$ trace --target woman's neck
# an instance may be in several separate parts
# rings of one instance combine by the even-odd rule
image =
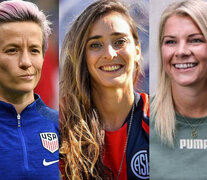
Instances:
[[[26,107],[30,104],[35,100],[34,98],[34,94],[32,90],[31,92],[27,93],[2,93],[1,91],[0,96],[0,100],[5,102],[8,103],[12,104],[15,108],[18,114],[20,114],[23,110]]]
[[[190,87],[177,86],[172,84],[172,92],[176,110],[182,115],[189,117],[198,118],[207,116],[207,85],[204,86]]]
[[[92,95],[94,103],[97,109],[103,123],[105,129],[109,131],[114,131],[119,129],[123,124],[127,116],[130,111],[134,101],[134,95],[133,88],[130,90],[125,90],[121,88],[119,90],[118,88],[114,89],[104,88],[106,89],[93,89],[93,95]]]

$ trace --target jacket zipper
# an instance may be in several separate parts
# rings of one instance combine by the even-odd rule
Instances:
[[[28,167],[28,161],[27,150],[24,137],[22,132],[21,125],[21,118],[20,114],[17,115],[18,127],[18,133],[19,133],[22,145],[23,151],[24,165],[26,170],[30,169]]]

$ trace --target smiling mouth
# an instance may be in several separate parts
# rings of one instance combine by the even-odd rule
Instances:
[[[99,68],[103,71],[110,72],[114,72],[119,70],[124,66],[122,65],[105,65],[107,66],[102,66]]]
[[[177,69],[185,69],[192,68],[198,65],[198,63],[181,63],[183,64],[179,63],[181,64],[174,64],[173,66]]]

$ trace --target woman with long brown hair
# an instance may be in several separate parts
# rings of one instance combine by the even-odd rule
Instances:
[[[145,93],[140,94],[134,91],[134,85],[140,72],[141,49],[136,24],[130,16],[127,9],[121,2],[114,0],[101,0],[93,3],[77,18],[69,30],[65,37],[62,49],[62,60],[64,61],[60,85],[60,110],[61,118],[60,122],[61,144],[60,152],[63,165],[62,172],[66,179],[148,179],[149,175],[148,160],[148,120],[149,106],[148,97]]]

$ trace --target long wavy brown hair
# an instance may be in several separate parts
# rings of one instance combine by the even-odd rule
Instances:
[[[120,13],[127,21],[130,27],[136,45],[139,45],[139,40],[136,25],[132,18],[131,18],[125,5],[117,0],[99,0],[90,5],[74,22],[67,33],[64,40],[61,53],[61,60],[63,64],[60,85],[60,138],[61,144],[60,151],[60,155],[64,163],[65,171],[65,177],[69,179],[94,179],[98,180],[105,179],[113,179],[113,174],[108,168],[104,166],[101,154],[104,142],[104,138],[105,134],[102,123],[94,106],[91,93],[90,75],[87,68],[85,56],[85,48],[91,26],[101,17],[114,11]],[[139,61],[136,61],[137,65],[134,75],[134,83],[137,79],[140,71]]]

